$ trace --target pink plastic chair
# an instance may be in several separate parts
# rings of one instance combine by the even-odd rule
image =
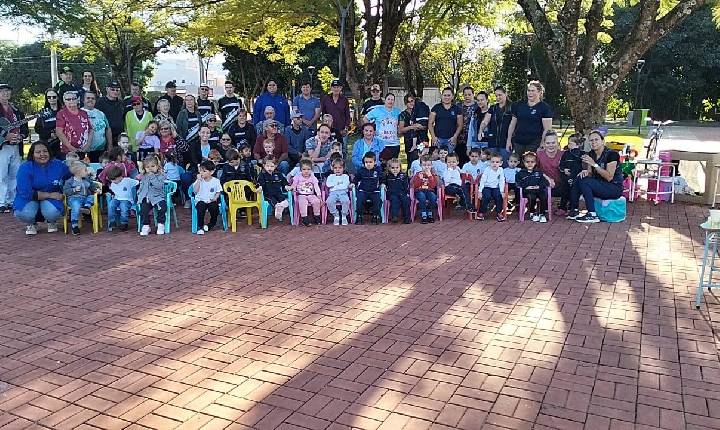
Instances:
[[[437,210],[438,218],[441,222],[443,219],[443,206],[442,202],[444,201],[444,191],[442,186],[438,185],[436,189],[437,199]],[[417,210],[418,201],[415,198],[414,188],[411,185],[410,190],[410,213],[411,221],[415,222],[414,221]]]
[[[329,190],[327,186],[323,183],[321,187],[322,197],[322,207],[321,212],[322,224],[326,224],[328,215],[329,208],[327,206],[326,201],[329,195]],[[348,189],[348,197],[350,201],[349,208],[350,222],[354,224],[355,222],[355,211],[353,206],[352,193],[350,189]]]
[[[522,188],[518,187],[519,193],[519,212],[518,214],[520,222],[524,222],[525,218],[525,208],[528,203],[528,199],[523,197]],[[547,187],[547,205],[548,221],[552,221],[552,191],[550,187]]]

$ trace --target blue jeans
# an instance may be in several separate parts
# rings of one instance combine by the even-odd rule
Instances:
[[[435,192],[431,190],[415,190],[415,199],[417,200],[421,214],[421,216],[432,216],[432,210],[437,204],[437,196]]]
[[[484,187],[482,191],[481,213],[486,213],[491,199],[495,201],[495,209],[498,214],[502,213],[503,203],[503,198],[501,190],[497,188]]]
[[[570,191],[570,210],[578,209],[580,194],[584,197],[586,207],[589,212],[595,212],[594,198],[598,198],[602,200],[618,199],[622,195],[623,189],[622,185],[615,184],[593,177],[583,177],[575,180]]]
[[[403,193],[401,194],[390,194],[388,197],[390,208],[390,213],[392,218],[397,218],[402,211],[402,216],[406,223],[410,223],[410,203],[409,196]]]
[[[448,153],[453,153],[455,149],[455,144],[452,143],[450,138],[443,138],[437,137],[437,140],[438,148],[445,146],[448,148]]]
[[[80,212],[81,207],[90,208],[94,203],[94,195],[90,195],[86,196],[74,196],[68,197],[68,205],[70,209],[70,217],[71,225],[76,226],[78,223]]]
[[[47,223],[55,223],[62,215],[62,211],[59,211],[49,200],[44,200],[40,201],[28,201],[21,210],[15,210],[14,215],[18,219],[28,225],[35,224],[38,213],[40,213]]]
[[[125,200],[119,200],[114,198],[109,201],[107,212],[108,210],[108,225],[117,224],[117,211],[119,210],[120,213],[119,218],[119,224],[124,225],[128,224],[129,220],[129,212],[133,204],[129,201]]]
[[[286,160],[282,160],[284,161],[279,162],[277,166],[277,168],[282,174],[286,176],[290,171],[290,165],[288,161]]]

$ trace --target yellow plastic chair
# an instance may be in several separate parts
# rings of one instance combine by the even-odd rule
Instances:
[[[92,222],[93,233],[98,233],[102,226],[102,219],[100,209],[101,194],[94,194],[94,202],[90,210]],[[64,209],[63,226],[65,234],[67,234],[69,230],[69,222],[70,212],[69,207],[67,204],[67,198],[65,195],[64,202]],[[95,180],[94,184],[98,189],[102,190],[102,183]],[[82,227],[82,216],[78,220],[78,225]]]
[[[252,209],[255,208],[258,212],[258,217],[261,221],[262,197],[256,187],[252,182],[243,180],[227,181],[223,186],[223,190],[228,194],[229,222],[231,226],[232,232],[236,232],[237,214],[237,210],[246,209],[247,221],[248,225],[252,225]],[[246,195],[246,189],[252,192],[254,196],[253,200],[249,200]]]

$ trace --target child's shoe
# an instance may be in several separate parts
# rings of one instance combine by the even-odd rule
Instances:
[[[333,225],[338,226],[340,225],[340,216],[336,215],[334,216]]]
[[[475,218],[477,220],[484,220],[485,218],[483,213],[481,212],[477,212]]]
[[[150,226],[148,225],[143,225],[140,232],[140,236],[148,236],[150,231]]]
[[[498,214],[496,218],[496,219],[498,222],[502,222],[506,221],[506,217],[501,214]]]
[[[343,215],[341,219],[341,225],[346,226],[348,225],[348,217],[347,215]]]
[[[203,228],[204,231],[207,232],[211,229],[210,228],[209,225],[204,225]]]
[[[427,224],[428,222],[428,218],[426,216],[422,216],[421,219],[421,224]]]
[[[164,224],[160,223],[157,226],[156,235],[164,235],[165,233],[165,228]]]
[[[316,225],[320,225],[322,222],[321,217],[318,215],[314,215],[314,222]]]
[[[50,233],[54,233],[58,231],[58,227],[57,223],[47,223],[47,232]]]
[[[431,214],[429,214],[427,218],[428,223],[434,223],[434,216]]]
[[[547,223],[547,219],[545,215],[543,214],[542,213],[539,217],[539,222],[542,223]]]
[[[196,233],[198,235],[204,235],[205,231],[202,229],[198,229]]]
[[[531,215],[530,213],[530,217],[533,222],[539,222],[540,219],[540,215],[535,213],[532,213]]]
[[[37,227],[33,224],[31,224],[26,226],[25,234],[28,235],[36,235],[37,233]]]
[[[120,231],[124,232],[128,231],[128,224],[121,224],[120,227]]]
[[[371,224],[375,225],[379,224],[379,220],[377,215],[373,215],[371,218]]]
[[[76,236],[80,234],[80,230],[78,225],[74,225],[71,227],[72,233],[75,237]]]
[[[508,212],[512,212],[515,208],[515,206],[512,202],[508,202],[507,206],[507,210]]]
[[[307,216],[303,216],[301,222],[303,226],[309,226],[310,224],[309,217]]]

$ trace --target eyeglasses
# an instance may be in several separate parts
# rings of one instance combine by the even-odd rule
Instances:
[[[142,104],[138,102],[134,102],[133,104],[132,102],[132,106],[139,106]]]
[[[59,97],[57,96],[52,96],[48,95],[47,98],[50,99],[56,99]]]
[[[221,141],[231,141],[231,139],[229,138],[221,138]]]
[[[120,89],[118,88],[109,88],[109,91],[120,91]]]
[[[64,98],[64,101],[77,101],[77,97],[72,97],[74,98]]]

